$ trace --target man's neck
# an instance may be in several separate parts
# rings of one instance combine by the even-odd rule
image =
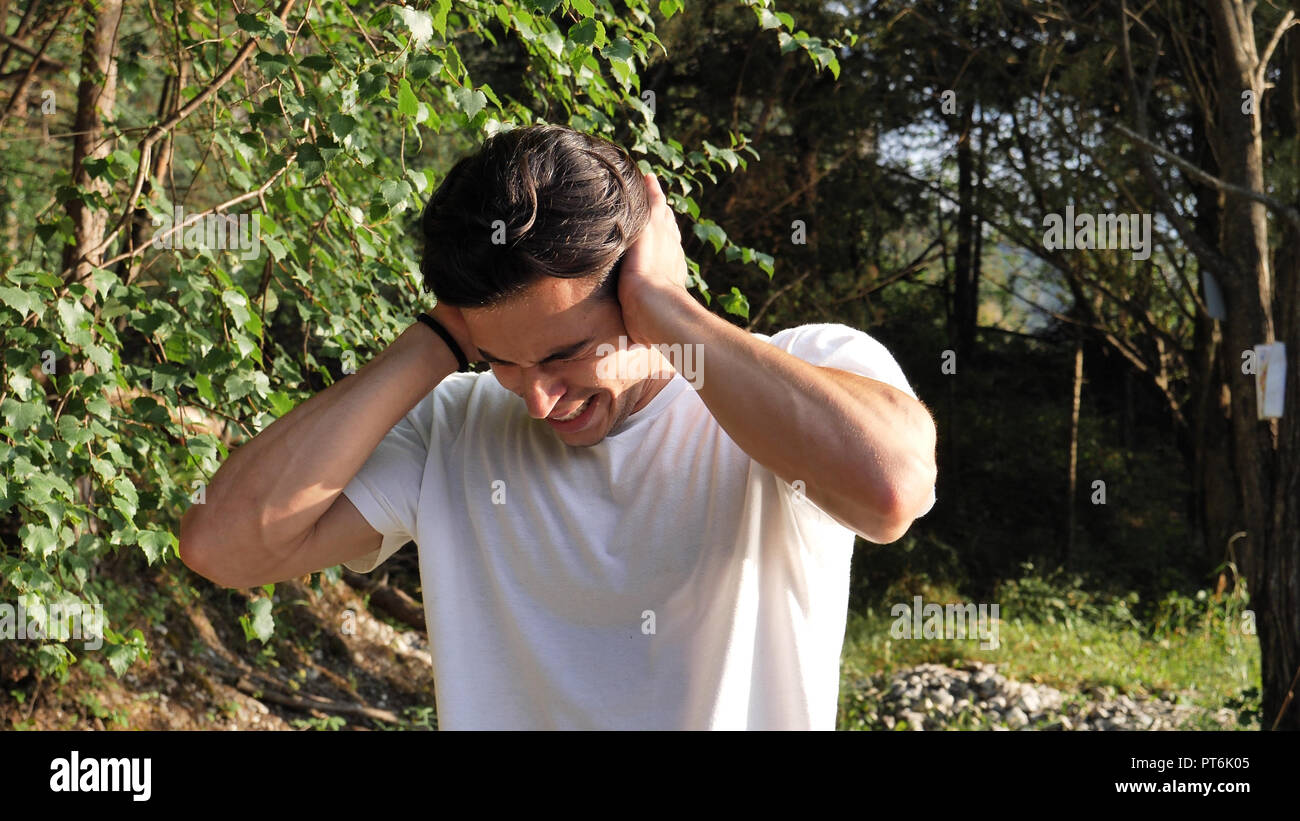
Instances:
[[[666,375],[661,377],[648,379],[643,383],[646,387],[641,397],[629,413],[629,417],[635,414],[650,404],[654,397],[666,387],[676,375],[676,372],[671,372]]]

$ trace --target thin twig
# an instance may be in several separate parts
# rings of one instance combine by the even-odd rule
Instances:
[[[188,117],[230,80],[256,48],[258,39],[250,36],[223,71],[188,103],[172,114],[167,120],[152,127],[138,145],[140,156],[138,169],[122,215],[118,219],[114,227],[98,245],[73,262],[71,267],[61,272],[61,276],[69,275],[81,261],[90,259],[110,245],[134,211],[136,200],[140,195],[151,165],[150,161],[153,146],[179,123]],[[281,23],[285,21],[296,0],[284,0],[277,15]]]
[[[1112,127],[1150,151],[1164,158],[1181,168],[1192,177],[1221,191],[1259,202],[1285,218],[1300,230],[1300,212],[1293,207],[1263,194],[1221,179],[1126,127],[1121,123],[1111,123]]]
[[[15,106],[18,100],[24,97],[46,50],[67,17],[77,4],[69,4],[65,9],[43,41],[39,51],[33,58],[22,79],[0,115],[0,126],[2,126]]]

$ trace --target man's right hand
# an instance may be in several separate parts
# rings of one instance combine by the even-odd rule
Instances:
[[[443,325],[456,341],[470,364],[483,361],[483,357],[470,340],[467,324],[460,309],[439,301],[429,313],[431,317]]]

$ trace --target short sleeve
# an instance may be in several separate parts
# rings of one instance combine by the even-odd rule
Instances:
[[[430,446],[444,447],[461,432],[467,415],[470,396],[479,378],[491,378],[490,373],[452,373],[444,379],[387,433],[358,472],[342,490],[366,520],[383,538],[380,549],[343,565],[360,574],[370,572],[410,541],[418,541],[418,515],[424,481],[428,471],[445,469],[442,459],[431,459]]]
[[[760,336],[770,343],[811,364],[839,369],[883,382],[920,401],[895,358],[883,344],[866,333],[841,324],[828,323],[801,326],[780,331],[769,338]],[[937,502],[937,486],[935,486],[916,518],[927,514]]]
[[[428,458],[427,432],[423,436],[417,426],[418,415],[414,410],[401,419],[383,438],[358,472],[342,491],[366,520],[383,538],[380,549],[363,557],[344,563],[345,567],[360,573],[370,572],[408,542],[414,540],[416,513],[425,468]]]

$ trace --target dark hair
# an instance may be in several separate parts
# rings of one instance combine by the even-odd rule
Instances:
[[[616,264],[644,227],[650,210],[640,170],[623,148],[605,139],[557,125],[534,125],[496,134],[487,140],[478,152],[458,160],[430,198],[419,220],[425,244],[420,267],[425,286],[441,301],[457,307],[487,307],[514,296],[545,276],[565,278],[601,277],[595,299],[616,299],[617,275]]]

